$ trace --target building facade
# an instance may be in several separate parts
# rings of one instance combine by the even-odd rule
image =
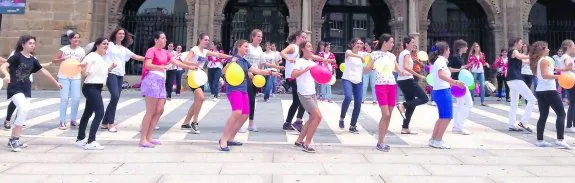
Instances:
[[[347,42],[354,37],[361,37],[369,41],[384,33],[391,33],[398,44],[404,36],[415,36],[419,50],[426,50],[435,42],[441,40],[451,43],[456,39],[463,39],[471,43],[478,42],[488,56],[490,63],[498,54],[500,49],[507,48],[507,39],[517,35],[528,41],[532,39],[549,41],[551,48],[558,48],[561,40],[575,37],[575,14],[572,10],[575,6],[572,0],[88,0],[29,0],[25,15],[2,15],[0,31],[0,52],[2,56],[7,56],[13,48],[19,35],[30,34],[38,37],[37,56],[43,62],[49,62],[62,43],[62,37],[68,29],[78,31],[82,36],[83,43],[87,43],[99,36],[107,35],[117,27],[124,27],[135,36],[135,43],[131,48],[135,53],[143,54],[145,43],[153,31],[162,30],[166,32],[169,40],[188,49],[195,45],[199,33],[208,33],[212,40],[219,40],[227,51],[236,39],[248,39],[249,32],[254,28],[262,29],[264,33],[264,40],[275,43],[282,48],[288,35],[298,30],[311,31],[309,38],[315,43],[323,40],[332,43],[334,52],[345,51]],[[129,74],[128,80],[136,81],[142,64],[131,61],[127,69]],[[34,84],[36,88],[51,88],[41,77]],[[50,66],[51,72],[56,73],[57,66]]]

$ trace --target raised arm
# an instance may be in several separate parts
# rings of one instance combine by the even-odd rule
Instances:
[[[40,70],[40,71],[44,76],[52,81],[56,86],[57,87],[61,89],[62,87],[62,85],[52,76],[50,72],[43,68],[41,69]]]
[[[133,59],[139,61],[144,61],[145,59],[145,57],[138,55],[134,55],[130,57]]]
[[[67,59],[65,58],[63,58],[63,52],[59,50],[54,57],[53,56],[52,62],[58,64],[56,63],[60,63],[64,61],[65,60]]]
[[[232,57],[233,56],[222,53],[218,52],[208,51],[206,55],[209,56],[214,56],[218,58],[228,59]]]
[[[292,53],[296,50],[295,49],[293,45],[290,45],[284,49],[280,52],[280,56],[288,61],[292,63],[296,62],[295,61],[295,58],[288,58],[288,53]]]
[[[348,57],[354,57],[362,59],[364,58],[358,54],[353,53],[351,50],[347,50],[345,53],[345,57],[347,58]]]
[[[524,60],[529,59],[529,55],[526,55],[521,53],[520,54],[518,50],[514,50],[511,56],[512,58],[516,58],[522,60]],[[527,62],[523,61],[526,63],[529,63]]]

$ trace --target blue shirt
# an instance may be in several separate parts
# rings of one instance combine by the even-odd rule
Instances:
[[[237,59],[236,63],[241,67],[244,72],[244,79],[241,84],[237,86],[233,86],[228,83],[227,92],[228,93],[235,91],[247,92],[247,82],[249,77],[248,74],[249,68],[251,68],[251,64],[242,57],[238,55],[234,55],[233,57],[237,58]],[[230,63],[232,62],[228,62],[228,64]],[[227,84],[227,79],[226,82]]]

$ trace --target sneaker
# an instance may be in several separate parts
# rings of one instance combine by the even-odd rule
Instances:
[[[67,130],[67,128],[66,123],[62,122],[60,122],[58,126],[59,129],[63,130]]]
[[[187,130],[192,129],[191,125],[189,124],[185,124],[181,125],[181,127],[182,130]]]
[[[359,134],[359,132],[356,127],[357,126],[350,126],[349,131],[350,133]]]
[[[83,140],[76,140],[74,143],[75,146],[82,148],[85,148],[83,147],[87,144],[87,140],[85,139],[81,139]]]
[[[434,147],[435,141],[436,140],[430,139],[428,143],[428,144],[430,147]]]
[[[8,147],[9,147],[11,151],[16,152],[20,152],[22,149],[21,144],[23,144],[18,141],[20,140],[16,140],[11,138],[8,142]]]
[[[76,127],[80,125],[75,121],[71,121],[70,124],[71,127]]]
[[[296,142],[295,141],[294,146],[298,147],[302,147],[304,144],[303,140],[302,142]]]
[[[516,125],[513,126],[508,128],[509,131],[516,132],[521,132],[524,130],[522,129]]]
[[[502,99],[503,98],[498,98],[497,101],[501,101]]]
[[[304,153],[305,152],[310,153],[314,153],[317,151],[309,145],[302,145]]]
[[[442,140],[438,141],[435,141],[435,148],[444,149],[450,149],[452,148],[448,145]]]
[[[12,125],[11,126],[11,122],[9,121],[4,121],[4,127],[6,130],[10,130]]]
[[[156,125],[154,128],[154,130],[159,130],[160,128],[160,127]]]
[[[573,148],[564,141],[566,140],[556,140],[555,143],[556,145],[562,148],[567,149],[571,149]]]
[[[538,141],[534,144],[538,147],[548,147],[552,146],[551,143],[549,143],[545,141],[541,140],[536,140]]]
[[[489,106],[487,104],[483,103],[481,103],[481,106]]]
[[[291,126],[293,125],[289,122],[285,122],[283,125],[282,129],[285,131],[292,131],[295,129]]]
[[[339,123],[339,128],[344,129],[345,127],[344,121],[342,120],[340,120]]]
[[[89,143],[85,145],[84,144],[84,149],[87,150],[103,150],[104,148],[104,146],[101,146],[98,142],[94,141],[90,143]]]
[[[386,144],[377,144],[376,147],[377,150],[385,152],[389,152],[390,150],[390,146]]]
[[[293,129],[297,130],[298,132],[302,132],[301,131],[303,127],[303,121],[299,120],[295,121],[292,125]]]
[[[453,129],[453,130],[452,132],[456,134],[466,135],[470,135],[472,133],[469,131],[464,129],[460,130]]]
[[[524,122],[521,122],[517,125],[520,127],[527,131],[527,132],[532,133],[534,132],[529,128],[529,126],[528,125],[523,123]]]
[[[255,126],[250,126],[248,127],[248,131],[253,132],[258,132],[258,130],[256,126],[254,125]]]
[[[196,122],[192,122],[194,123],[191,123],[191,130],[192,128],[191,132],[195,134],[200,134],[200,131],[198,125],[200,125]]]
[[[566,128],[565,131],[567,133],[575,133],[575,128],[571,127],[572,128]]]
[[[212,100],[216,102],[220,100],[216,97],[213,97]]]
[[[169,97],[165,100],[170,101],[171,101],[171,97]]]
[[[116,133],[117,132],[117,128],[114,126],[108,129],[108,131],[112,133]]]
[[[431,101],[430,104],[432,106],[436,106],[436,105],[435,101]]]

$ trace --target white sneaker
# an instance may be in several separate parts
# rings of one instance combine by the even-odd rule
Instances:
[[[575,133],[575,128],[571,127],[573,128],[567,128],[565,129],[565,133]]]
[[[552,146],[551,144],[545,141],[541,140],[541,141],[539,140],[534,144],[538,147],[548,147]]]
[[[441,140],[442,141],[434,141],[434,144],[433,142],[432,147],[440,149],[451,149],[451,147],[445,143],[445,142]]]
[[[103,150],[104,148],[104,146],[101,146],[98,142],[94,141],[88,144],[84,145],[84,149],[87,150]]]
[[[83,139],[79,141],[75,141],[74,144],[76,146],[81,148],[85,148],[83,147],[87,144],[87,140],[85,139]]]
[[[428,143],[428,144],[430,147],[434,147],[435,141],[436,140],[430,139]]]
[[[556,143],[555,144],[560,147],[566,149],[571,149],[573,148],[564,141],[566,140],[558,140],[554,142]]]
[[[114,126],[108,129],[108,131],[112,133],[116,133],[117,132],[117,128]]]
[[[464,129],[460,130],[456,130],[454,128],[452,132],[456,134],[466,135],[470,135],[472,133],[469,131]]]

